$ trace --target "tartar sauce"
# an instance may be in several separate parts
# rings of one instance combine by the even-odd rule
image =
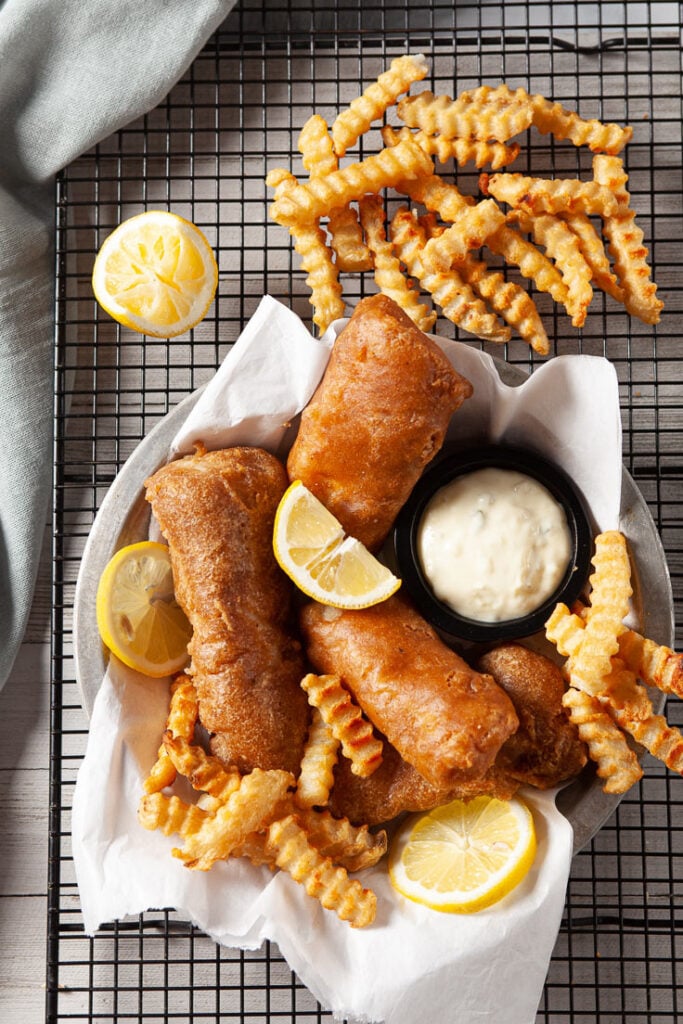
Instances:
[[[536,480],[517,471],[488,467],[460,476],[437,491],[426,507],[418,530],[418,551],[423,571],[435,595],[459,614],[483,622],[507,621],[531,613],[550,597],[563,578],[571,556],[571,537],[564,510],[545,487]]]

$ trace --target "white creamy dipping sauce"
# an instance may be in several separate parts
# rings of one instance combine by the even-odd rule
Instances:
[[[538,608],[552,595],[564,576],[572,553],[571,536],[564,510],[546,488],[536,480],[517,471],[488,467],[458,477],[437,491],[425,509],[418,530],[418,552],[423,572],[435,595],[460,615],[483,622],[502,622],[526,615]]]

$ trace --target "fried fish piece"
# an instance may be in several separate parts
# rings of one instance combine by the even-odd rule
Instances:
[[[566,686],[560,669],[549,658],[518,643],[501,643],[478,660],[476,668],[491,675],[512,700],[520,723],[518,730],[504,743],[496,761],[497,766],[513,778],[541,789],[551,788],[577,775],[587,762],[587,750],[565,710],[562,701]]]
[[[472,392],[471,385],[454,369],[437,344],[421,332],[393,300],[382,294],[362,300],[336,341],[323,380],[302,415],[299,431],[286,465],[291,480],[300,479],[339,520],[345,531],[373,551],[378,549],[427,462],[440,450],[452,414]]]
[[[303,608],[300,620],[309,659],[319,673],[337,673],[375,726],[413,767],[435,787],[444,788],[483,776],[492,765],[504,741],[517,729],[519,723],[511,701],[490,676],[477,673],[439,639],[435,631],[404,599],[396,595],[377,605],[348,613],[313,603]]]
[[[335,779],[329,800],[329,808],[335,816],[347,818],[356,825],[365,823],[371,826],[387,822],[404,812],[416,812],[430,810],[457,798],[466,799],[485,793],[503,799],[511,799],[520,784],[499,768],[497,762],[480,778],[445,786],[436,786],[427,781],[413,766],[403,759],[396,749],[385,738],[382,764],[372,776],[363,778],[353,774],[347,759],[340,759],[335,768]]]
[[[190,670],[199,698],[199,720],[212,735],[211,750],[226,764],[247,772],[254,768],[286,770],[297,774],[303,752],[308,720],[308,700],[298,684],[304,672],[301,649],[291,623],[291,585],[276,563],[271,546],[274,514],[287,484],[285,469],[276,458],[259,448],[237,447],[193,455],[161,467],[147,482],[147,498],[169,546],[177,599],[195,630],[189,646]]]

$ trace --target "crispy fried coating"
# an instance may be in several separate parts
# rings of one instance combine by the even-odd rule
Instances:
[[[440,449],[452,414],[472,392],[471,385],[455,371],[437,345],[419,330],[393,300],[382,294],[362,300],[336,341],[324,378],[302,415],[300,428],[287,462],[290,480],[300,479],[340,521],[346,532],[373,550],[378,550],[424,467]]]
[[[385,740],[382,766],[367,779],[352,774],[348,760],[340,759],[335,769],[335,782],[330,795],[329,805],[333,814],[347,818],[354,824],[366,823],[371,826],[387,822],[404,812],[418,812],[432,809],[457,798],[466,799],[484,793],[508,800],[517,790],[519,783],[499,769],[497,763],[480,778],[447,786],[433,786]]]
[[[577,775],[588,760],[586,748],[579,738],[576,727],[571,723],[562,703],[565,686],[561,671],[550,659],[517,643],[503,643],[482,656],[477,663],[478,669],[491,675],[512,700],[520,723],[518,730],[504,743],[496,762],[499,768],[521,783],[526,783],[542,789],[550,788]]]
[[[226,764],[246,772],[255,768],[299,771],[308,722],[308,704],[299,683],[304,670],[300,646],[290,626],[291,585],[275,561],[272,549],[272,534],[275,511],[287,484],[285,469],[272,455],[258,448],[237,447],[225,450],[198,454],[165,465],[147,483],[147,497],[169,546],[176,594],[195,631],[188,649],[192,659],[190,669],[199,698],[199,720],[212,735],[211,749]]]
[[[300,619],[308,656],[314,667],[321,673],[337,672],[367,716],[408,762],[435,787],[445,788],[464,781],[480,778],[488,771],[504,741],[517,729],[518,721],[511,701],[489,676],[473,671],[455,652],[442,643],[435,631],[404,599],[396,595],[386,601],[366,609],[343,612],[312,603],[303,608]]]

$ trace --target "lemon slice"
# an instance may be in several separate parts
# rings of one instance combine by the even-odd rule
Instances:
[[[149,211],[126,220],[104,241],[95,260],[92,282],[95,297],[105,311],[117,321],[134,330],[156,337],[169,338],[189,330],[205,316],[217,290],[218,270],[214,254],[205,237],[195,225],[175,214],[164,211]]]
[[[127,546],[117,551],[105,568],[99,583],[96,598],[97,623],[103,643],[126,665],[146,675],[158,678],[181,670],[188,660],[187,647],[193,630],[175,599],[170,559],[167,547],[160,543],[145,541]]]
[[[371,606],[386,599],[397,590],[401,582],[357,540],[345,534],[339,522],[301,481],[294,481],[281,499],[275,518],[273,544],[275,555],[280,566],[304,593],[321,603],[344,609],[358,609]]]
[[[468,802],[457,800],[423,815],[409,819],[394,838],[389,861],[390,879],[395,888],[406,897],[436,910],[454,913],[470,913],[492,905],[514,889],[529,871],[536,852],[536,842],[533,818],[527,805],[517,798],[505,801],[487,796],[479,796]]]

